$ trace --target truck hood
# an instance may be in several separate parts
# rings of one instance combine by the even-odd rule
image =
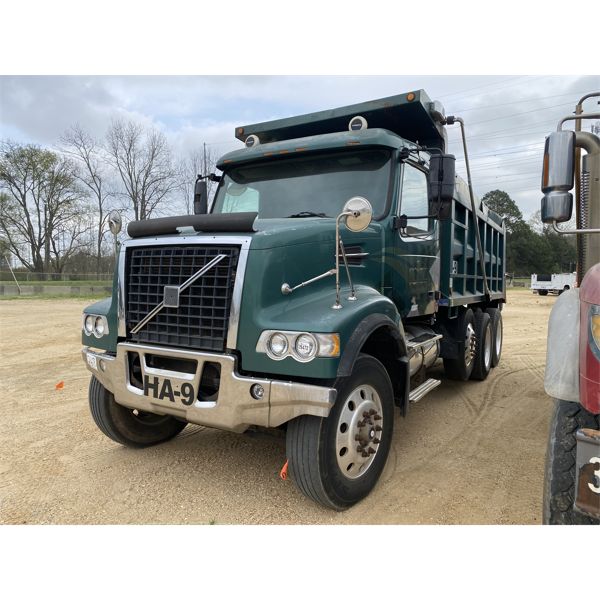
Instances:
[[[302,244],[328,244],[333,249],[335,234],[335,220],[331,218],[304,218],[288,219],[270,219],[256,220],[255,225],[256,232],[252,234],[251,249],[259,250],[282,247],[287,247]]]

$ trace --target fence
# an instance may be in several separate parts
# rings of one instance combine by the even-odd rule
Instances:
[[[14,275],[8,270],[0,270],[0,282],[14,282],[15,278],[20,283],[32,283],[41,282],[52,285],[54,283],[59,284],[63,282],[111,282],[113,277],[113,273],[89,273],[85,272],[77,273],[40,273],[21,270],[14,270]]]

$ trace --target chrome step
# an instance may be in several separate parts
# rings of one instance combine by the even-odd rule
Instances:
[[[426,395],[441,384],[441,381],[436,379],[430,378],[409,393],[409,402],[415,403],[422,399]]]
[[[408,341],[407,344],[408,349],[416,349],[423,346],[428,345],[442,338],[444,336],[441,334],[437,334],[435,335],[422,335],[416,338],[413,338]]]

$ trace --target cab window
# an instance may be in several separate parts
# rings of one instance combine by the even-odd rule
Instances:
[[[231,181],[227,183],[224,196],[222,212],[226,213],[249,212],[259,212],[259,191],[249,186],[243,185]]]
[[[419,219],[409,219],[408,222],[407,232],[423,233],[429,230],[428,208],[427,178],[425,173],[409,164],[404,163],[399,214],[409,216],[407,217],[422,216],[426,217]]]

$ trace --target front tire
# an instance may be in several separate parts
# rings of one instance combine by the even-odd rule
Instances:
[[[126,446],[140,448],[149,446],[166,441],[174,437],[184,429],[187,424],[170,416],[157,415],[140,411],[134,411],[119,404],[115,401],[114,397],[96,378],[92,376],[89,388],[89,403],[92,416],[99,429],[108,437],[114,441]]]
[[[361,354],[356,361],[351,376],[336,381],[337,399],[328,418],[321,418],[309,415],[300,416],[288,423],[286,438],[286,449],[290,475],[301,492],[309,498],[322,505],[339,511],[347,509],[367,496],[376,484],[385,465],[392,441],[394,409],[392,384],[383,365],[373,357]]]
[[[581,428],[600,429],[600,416],[589,413],[579,403],[561,400],[556,400],[556,404],[549,435],[546,457],[546,468],[544,484],[543,509],[543,523],[554,525],[563,524],[567,525],[580,524],[600,524],[600,520],[584,515],[573,508],[575,493],[576,469],[576,431]]]

